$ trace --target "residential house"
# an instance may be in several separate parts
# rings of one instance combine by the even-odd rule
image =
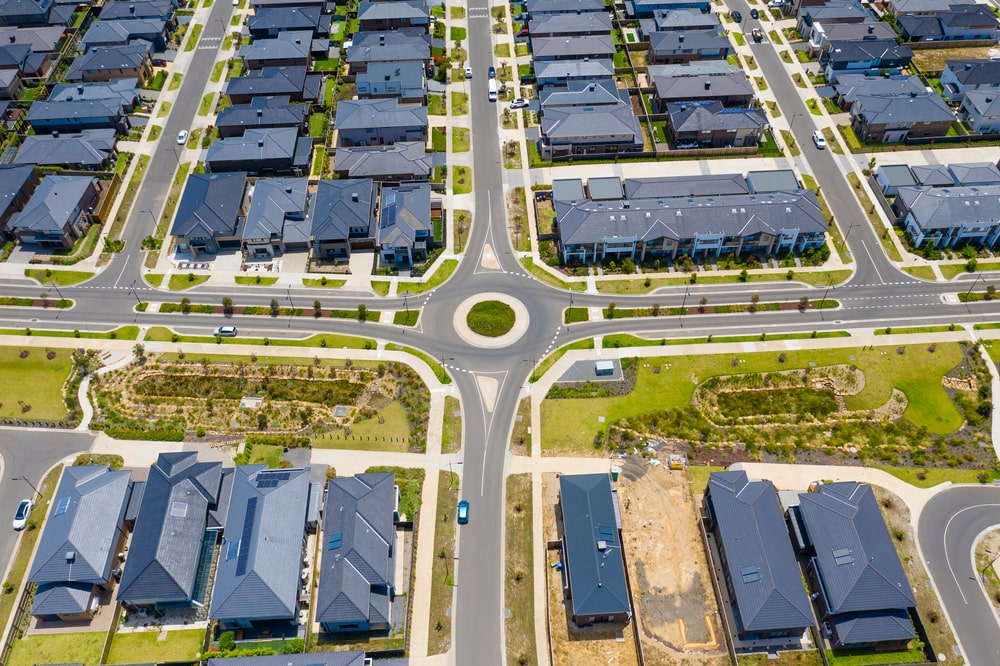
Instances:
[[[9,43],[0,43],[0,71],[7,70],[13,70],[23,78],[37,78],[45,76],[49,71],[53,53],[35,53],[29,43]]]
[[[267,67],[249,72],[243,76],[231,78],[226,88],[226,92],[232,104],[248,104],[253,97],[288,96],[291,101],[313,103],[319,99],[323,76],[319,74],[308,74],[305,66],[294,67]]]
[[[979,162],[975,163],[955,163],[948,165],[947,169],[957,186],[980,186],[1000,184],[1000,170],[995,164],[988,162]]]
[[[262,464],[236,466],[226,522],[229,529],[224,537],[215,575],[209,619],[218,621],[223,629],[267,628],[270,623],[295,623],[299,621],[300,590],[305,587],[308,595],[308,580],[304,587],[301,574],[305,548],[305,526],[310,468],[271,469]]]
[[[813,24],[818,22],[828,27],[833,24],[850,23],[868,23],[877,19],[856,0],[832,0],[824,4],[816,5],[803,5],[798,9],[796,29],[806,39]]]
[[[559,509],[562,518],[561,553],[563,564],[562,582],[564,596],[569,599],[568,615],[570,620],[580,627],[600,623],[628,624],[632,616],[632,612],[622,555],[621,526],[617,506],[617,493],[612,490],[609,475],[602,474],[562,474],[559,478]]]
[[[333,170],[340,178],[368,178],[382,182],[427,181],[435,164],[434,155],[426,152],[426,142],[407,142],[403,141],[389,146],[337,147],[334,157]]]
[[[326,4],[325,0],[250,0],[250,6],[257,12],[263,9],[281,7],[315,7],[322,8]]]
[[[204,255],[214,255],[222,249],[240,247],[242,240],[242,232],[248,208],[249,188],[246,171],[225,173],[206,173],[189,175],[176,211],[170,233],[173,237],[178,252],[189,253],[195,258]]]
[[[693,197],[698,196],[713,196],[739,194],[748,194],[750,190],[747,180],[739,174],[700,174],[696,177],[688,176],[661,176],[646,178],[630,178],[625,181],[625,192],[628,199],[654,199],[683,196]]]
[[[52,14],[52,10],[55,5],[54,0],[1,0],[0,5],[0,26],[13,26],[18,27],[44,25],[50,23],[50,18]]]
[[[53,86],[47,98],[48,102],[65,102],[85,100],[89,101],[109,99],[117,100],[124,114],[132,113],[141,101],[138,80],[133,78],[115,79],[106,82],[63,84],[57,84]]]
[[[732,49],[727,37],[714,29],[704,30],[654,32],[649,35],[649,62],[659,64],[675,64],[701,60],[726,59]]]
[[[813,615],[788,534],[774,485],[769,481],[750,481],[744,471],[712,472],[705,492],[703,503],[708,530],[712,532],[724,575],[723,583],[729,603],[720,598],[720,608],[734,619],[734,632],[741,641],[767,640],[767,647],[772,649],[782,644],[795,648],[809,627],[814,625]]]
[[[893,74],[900,74],[903,68],[909,66],[914,53],[910,47],[898,44],[894,39],[886,40],[872,40],[865,39],[858,41],[832,41],[829,48],[821,53],[820,62],[827,80],[832,83],[837,81],[838,77],[850,73],[876,75],[888,73]]]
[[[548,89],[539,91],[540,108],[542,113],[550,109],[573,107],[616,106],[629,103],[628,90],[617,88],[611,81],[602,82],[574,82],[565,89]]]
[[[994,90],[973,90],[966,93],[961,105],[961,116],[975,133],[992,134],[1000,133],[1000,89]]]
[[[888,197],[895,197],[898,193],[899,187],[916,186],[918,183],[910,167],[904,164],[895,164],[893,165],[879,165],[876,170],[874,176],[881,192]]]
[[[613,81],[615,68],[611,59],[586,59],[574,61],[560,60],[544,61],[534,63],[537,81],[538,90],[551,87],[566,87],[575,82],[596,82]]]
[[[899,17],[910,15],[932,15],[942,10],[946,10],[950,7],[975,5],[978,0],[888,0],[886,4],[887,11]]]
[[[606,104],[591,106],[570,106],[564,107],[546,106],[542,116],[538,147],[539,153],[544,160],[570,155],[593,154],[604,154],[641,151],[643,147],[642,131],[638,120],[633,113],[631,105],[619,99],[616,104]]]
[[[694,61],[682,64],[666,65],[658,65],[654,64],[648,66],[648,77],[652,80],[663,77],[704,76],[722,76],[739,73],[743,71],[740,67],[730,64],[724,60],[706,60],[704,61]]]
[[[219,529],[223,527],[231,489],[231,479],[226,485],[221,462],[198,462],[196,451],[161,453],[150,468],[117,597],[128,608],[148,607],[157,608],[204,604],[208,585],[208,571],[212,561]],[[210,521],[209,513],[217,513],[217,520]]]
[[[65,31],[65,26],[47,26],[17,27],[0,27],[0,44],[9,45],[27,45],[30,51],[19,69],[27,77],[43,77],[49,73],[52,63],[59,51]]]
[[[1000,246],[1000,184],[980,186],[941,187],[920,186],[899,188],[893,208],[899,212],[899,221],[905,229],[915,247],[960,248],[968,244],[993,248]]]
[[[440,201],[432,201],[429,183],[409,183],[397,185],[383,185],[381,192],[376,243],[382,263],[406,268],[427,259],[427,250],[435,246],[433,215],[440,214]]]
[[[44,622],[69,621],[89,621],[95,615],[103,597],[114,585],[114,570],[118,562],[117,556],[125,542],[125,514],[133,486],[128,470],[114,471],[107,465],[64,467],[28,576],[28,582],[38,585],[31,608],[31,615]]]
[[[93,22],[79,43],[80,50],[85,51],[93,47],[106,47],[122,45],[126,45],[137,39],[151,43],[153,52],[162,52],[166,50],[168,33],[167,22],[159,18],[134,18],[121,20],[100,20]]]
[[[654,97],[659,113],[666,113],[668,105],[673,102],[706,101],[719,101],[726,107],[748,107],[754,102],[754,91],[751,84],[743,72],[722,75],[684,76],[662,76],[652,78],[655,90]]]
[[[7,227],[22,245],[36,245],[44,249],[70,250],[77,239],[84,235],[92,222],[92,213],[99,200],[100,184],[97,178],[85,176],[70,176],[50,175],[44,178],[22,210],[10,218]]]
[[[555,209],[559,232],[558,250],[563,262],[597,263],[609,257],[618,260],[627,257],[638,263],[651,259],[673,260],[680,255],[705,258],[752,254],[769,257],[782,252],[798,253],[823,246],[828,226],[822,215],[815,195],[809,190],[714,196],[711,201],[702,196],[687,196],[665,192],[662,197],[611,202],[586,200],[566,202],[555,200]]]
[[[152,76],[151,43],[144,41],[138,41],[130,44],[108,47],[93,47],[84,54],[74,59],[66,73],[66,80],[72,82],[84,81],[88,82],[127,78],[135,78],[142,86]]]
[[[430,35],[422,28],[412,28],[390,32],[355,32],[352,45],[347,48],[345,61],[349,66],[352,73],[357,74],[365,72],[370,64],[380,62],[400,62],[415,61],[423,63],[426,67],[430,67],[431,60],[430,49]]]
[[[247,23],[248,30],[252,39],[277,38],[281,33],[290,31],[295,32],[308,30],[317,38],[329,37],[330,29],[330,16],[321,14],[320,6],[303,7],[287,6],[263,8],[250,17]]]
[[[391,606],[395,594],[396,542],[395,523],[398,517],[399,492],[392,473],[367,473],[345,478],[334,478],[329,480],[323,523],[320,581],[314,602],[315,618],[324,632],[375,632],[388,630],[392,623]]]
[[[853,482],[821,484],[816,492],[799,494],[799,505],[788,510],[790,521],[800,554],[808,558],[806,575],[816,596],[815,601],[823,630],[834,649],[853,648],[873,648],[881,650],[904,650],[916,636],[909,614],[916,604],[913,591],[900,562],[870,486]]]
[[[312,41],[312,33],[308,31],[297,31],[293,32],[283,32],[274,38],[255,39],[251,44],[244,45],[239,48],[238,55],[244,62],[247,68],[251,70],[258,70],[268,67],[303,67],[309,64]]]
[[[829,24],[815,21],[808,30],[809,55],[814,57],[830,48],[830,44],[834,41],[895,40],[897,35],[891,25],[885,22],[873,21],[858,23],[837,23]]]
[[[939,80],[945,98],[951,102],[960,102],[969,90],[993,90],[1000,89],[1000,59],[988,60],[953,60],[947,61]]]
[[[0,100],[14,100],[19,98],[23,88],[22,82],[18,70],[14,69],[0,69]]]
[[[299,173],[307,171],[311,162],[312,142],[308,137],[299,137],[299,130],[291,127],[277,127],[279,128],[247,129],[243,136],[226,138],[215,141],[208,148],[205,159],[206,170],[214,172],[245,171],[256,175],[286,173]]]
[[[945,136],[955,119],[954,113],[936,92],[923,91],[890,96],[882,94],[858,95],[850,110],[852,128],[860,140],[868,142],[898,142],[906,139]]]
[[[536,70],[541,62],[550,61],[570,61],[588,58],[599,60],[614,58],[616,47],[610,34],[604,35],[564,37],[540,37],[532,36],[532,55]]]
[[[14,237],[8,231],[8,224],[11,218],[26,205],[35,189],[41,181],[35,173],[33,165],[0,165],[0,241],[9,241]]]
[[[355,82],[358,97],[362,99],[377,98],[394,98],[405,104],[426,104],[427,88],[424,63],[417,61],[407,61],[405,62],[386,62],[370,63],[366,71],[357,74]]]
[[[390,145],[400,141],[427,141],[427,108],[421,105],[401,104],[394,98],[388,99],[369,99],[345,100],[339,103],[336,116],[337,146]]]
[[[916,181],[916,185],[924,185],[934,187],[951,187],[960,183],[955,182],[953,174],[949,171],[946,165],[940,164],[934,165],[912,165],[911,170]],[[898,212],[898,208],[894,200],[893,207]]]
[[[320,180],[307,219],[310,232],[311,253],[314,259],[341,261],[347,260],[354,250],[370,250],[374,248],[374,230],[376,195],[375,182],[369,178],[343,178],[339,180]]]
[[[909,97],[911,93],[919,95],[926,93],[926,86],[918,76],[904,75],[870,76],[863,74],[844,74],[838,78],[834,86],[834,94],[833,99],[840,107],[849,111],[859,97]]]
[[[34,102],[29,109],[26,118],[36,134],[56,132],[76,132],[87,129],[109,128],[126,135],[129,129],[128,119],[119,98],[63,100]]]
[[[103,20],[159,19],[171,24],[169,28],[173,29],[174,6],[171,0],[110,0],[101,5],[99,18]]]
[[[306,247],[309,237],[309,226],[306,219],[309,198],[308,177],[294,178],[259,178],[251,192],[251,201],[242,238],[242,252],[248,261],[268,260],[284,253],[286,249]]]
[[[915,15],[901,16],[897,18],[897,27],[902,40],[909,42],[940,42],[983,41],[995,44],[1000,36],[1000,19],[987,7],[979,5],[957,5],[929,16]]]
[[[361,31],[375,31],[394,30],[411,27],[429,26],[429,12],[426,0],[395,0],[391,2],[366,0],[361,0],[358,4],[358,20]]]
[[[299,135],[305,134],[308,126],[309,104],[291,104],[288,96],[253,97],[248,104],[229,105],[217,115],[215,124],[221,138],[242,136],[247,129],[259,129],[289,127],[297,128]]]
[[[115,129],[86,129],[76,133],[58,133],[30,135],[25,137],[14,159],[14,164],[31,164],[42,166],[84,170],[106,170],[112,167],[117,158],[116,145],[117,139]]]
[[[696,9],[707,14],[711,8],[710,0],[625,0],[625,15],[631,19],[637,19],[650,18],[658,11],[684,9]]]
[[[533,17],[551,14],[565,14],[576,13],[580,14],[598,12],[606,13],[605,4],[600,0],[525,0],[525,11]]]
[[[765,113],[760,108],[733,108],[727,109],[718,101],[672,103],[667,106],[668,122],[668,130],[677,147],[694,144],[698,147],[741,147],[758,145],[768,123]]]
[[[300,653],[247,657],[223,658],[208,659],[208,666],[366,666],[371,662],[366,657],[365,652],[359,650],[336,652]]]
[[[610,34],[612,29],[612,20],[606,12],[585,12],[573,13],[549,14],[544,14],[532,17],[528,24],[532,38],[541,37],[566,37]]]

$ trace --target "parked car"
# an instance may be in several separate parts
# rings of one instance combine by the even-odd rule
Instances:
[[[237,327],[228,325],[217,327],[214,331],[214,335],[220,337],[236,337],[238,333]]]
[[[784,0],[771,0],[766,4],[770,8],[781,8],[784,4]]]
[[[494,67],[490,66],[488,70],[488,75],[489,79],[495,79],[496,77],[496,72]]]
[[[731,11],[731,17],[734,21],[738,23],[742,22],[742,17],[743,19],[741,12],[737,11],[733,11],[732,13]]]
[[[473,76],[473,72],[471,67],[466,65],[465,70],[465,75],[466,79],[471,79]]]
[[[528,37],[530,34],[530,29],[528,28],[524,28],[516,33],[516,37]]]
[[[759,12],[756,8],[752,8],[754,9],[751,9],[750,14],[752,19],[759,19]]]
[[[822,132],[817,130],[812,133],[812,139],[818,150],[826,148],[827,144]]]
[[[520,85],[532,85],[537,83],[537,77],[534,75],[526,75],[519,78]]]
[[[177,139],[177,145],[183,145],[186,143],[188,136],[188,130],[183,130],[178,133]]]
[[[516,98],[510,102],[509,108],[512,110],[523,108],[528,106],[528,101],[523,98]]]
[[[154,59],[151,61],[153,66],[160,67],[166,67],[167,65],[167,60],[163,59]]]
[[[13,529],[16,531],[20,531],[24,529],[31,514],[34,506],[33,500],[29,499],[24,499],[20,501],[13,520]]]
[[[754,28],[752,31],[752,37],[754,41],[760,43],[763,39],[763,35],[762,31],[758,28]]]
[[[462,499],[458,504],[457,517],[458,524],[467,524],[469,520],[469,515],[470,503],[466,500]]]

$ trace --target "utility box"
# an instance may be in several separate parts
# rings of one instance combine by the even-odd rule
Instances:
[[[614,362],[609,360],[604,360],[595,362],[595,374],[598,376],[609,376],[614,374],[615,368]]]

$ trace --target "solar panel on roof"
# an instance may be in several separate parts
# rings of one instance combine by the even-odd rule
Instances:
[[[851,549],[846,548],[840,548],[832,551],[834,558],[835,564],[839,566],[849,564],[853,564],[855,560],[854,560]]]
[[[328,550],[338,549],[342,546],[343,534],[339,532],[331,535],[328,541]]]
[[[755,565],[741,567],[741,574],[743,582],[746,583],[756,582],[761,579],[759,567]]]
[[[170,516],[175,517],[186,517],[187,513],[188,505],[186,502],[172,502],[170,510]]]
[[[240,545],[241,541],[237,539],[229,542],[228,545],[226,555],[226,561],[238,556],[240,549]]]
[[[247,499],[247,506],[240,543],[244,541],[250,542],[252,535],[257,504],[257,496]],[[236,576],[240,576],[245,574],[249,555],[249,548],[245,549],[240,548],[237,561]]]
[[[65,513],[68,509],[70,502],[70,497],[64,497],[59,499],[55,512],[55,515],[61,515]]]

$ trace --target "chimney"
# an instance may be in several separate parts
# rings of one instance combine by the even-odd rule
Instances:
[[[257,142],[257,146],[260,148],[262,148],[264,144],[264,142],[263,138],[259,138]]]
[[[868,28],[868,34],[870,34],[870,35],[874,33],[874,29],[873,25],[869,25]]]
[[[704,88],[706,91],[711,89],[711,82],[706,80],[704,86]]]
[[[16,41],[16,35],[12,33],[9,36],[9,42],[11,43],[15,43]]]
[[[84,92],[84,87],[82,84],[77,87],[78,93],[82,95]]]
[[[359,200],[359,194],[355,192],[356,193],[352,193],[351,198],[352,202],[358,202]]]
[[[965,63],[964,65],[964,69],[967,70],[971,70],[972,66],[972,63]]]
[[[678,37],[679,43],[683,43],[684,41],[684,35],[682,34],[681,33]]]
[[[129,8],[129,13],[133,15],[135,14],[135,7],[134,5],[130,5]]]
[[[384,34],[380,34],[379,37],[379,43],[380,45],[384,45],[385,43],[385,36]]]
[[[293,189],[291,185],[287,185],[285,189],[285,191],[287,194],[291,194]]]
[[[256,113],[258,118],[262,118],[263,113],[263,109],[258,108],[257,110],[256,108]]]
[[[59,133],[57,130],[53,130],[52,133],[51,132],[53,138],[57,138],[59,137]]]

